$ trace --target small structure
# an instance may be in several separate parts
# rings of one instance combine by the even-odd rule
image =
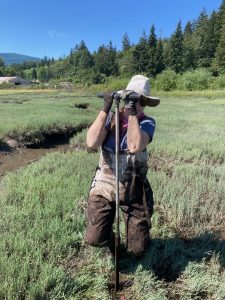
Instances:
[[[59,82],[58,84],[59,88],[61,88],[67,90],[72,90],[73,88],[73,84],[70,82]]]
[[[14,77],[0,77],[0,84],[5,83],[15,85],[28,85],[29,81],[28,83],[28,80],[22,78],[17,76],[12,76]]]
[[[29,83],[32,84],[36,85],[40,84],[39,80],[35,79],[37,80],[34,79],[32,81],[31,79]]]

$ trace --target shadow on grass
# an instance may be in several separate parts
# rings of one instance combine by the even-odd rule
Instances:
[[[154,272],[158,279],[168,282],[172,282],[179,278],[181,274],[185,269],[189,262],[194,262],[209,261],[213,255],[218,255],[220,264],[222,268],[225,268],[225,240],[220,237],[219,234],[207,232],[192,239],[187,239],[185,240],[178,237],[163,239],[153,239],[151,246],[142,259],[137,261],[137,260],[127,257],[121,260],[121,273],[129,274],[134,272],[140,264],[144,270],[151,270]]]

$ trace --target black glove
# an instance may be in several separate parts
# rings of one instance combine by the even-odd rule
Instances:
[[[137,115],[136,106],[136,104],[137,100],[133,99],[131,100],[129,100],[128,104],[126,106],[128,113],[128,115],[134,116]]]
[[[105,93],[104,96],[104,104],[102,110],[103,111],[107,113],[108,114],[112,106],[114,94],[113,92],[108,92],[110,93]]]
[[[136,104],[140,97],[138,97],[138,94],[131,90],[125,90],[121,92],[121,97],[124,101],[125,106],[128,110],[128,115],[133,115],[133,116],[137,114],[136,107],[135,103]]]

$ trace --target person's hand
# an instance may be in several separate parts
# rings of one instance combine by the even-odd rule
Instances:
[[[128,114],[129,115],[133,116],[137,115],[137,110],[136,106],[137,100],[135,99],[130,99],[127,105],[126,106]]]
[[[108,114],[112,106],[114,93],[112,92],[107,92],[109,93],[105,93],[104,96],[104,104],[102,110],[103,111],[107,113]]]

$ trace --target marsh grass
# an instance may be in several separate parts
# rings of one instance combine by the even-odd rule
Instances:
[[[12,138],[20,141],[29,136],[30,140],[38,141],[42,139],[42,132],[46,132],[55,129],[64,129],[69,126],[75,127],[82,124],[89,124],[95,115],[99,100],[89,99],[83,98],[75,97],[74,94],[68,93],[49,92],[41,93],[33,93],[13,93],[13,100],[11,94],[0,94],[0,117],[1,121],[0,134],[0,140],[4,140],[6,138]],[[87,110],[74,107],[76,105],[83,105],[82,104],[88,105]],[[91,108],[88,104],[92,103]],[[18,103],[22,103],[22,105],[18,105]]]
[[[224,128],[224,99],[216,98],[209,99],[199,98],[163,96],[160,107],[156,109],[147,109],[147,114],[156,118],[157,126],[154,142],[147,147],[150,153],[149,162],[150,167],[148,176],[154,191],[155,207],[151,231],[152,243],[144,258],[138,261],[130,257],[122,257],[120,267],[121,279],[133,281],[133,285],[124,289],[118,294],[130,300],[199,299],[223,300],[225,288],[225,201]],[[0,195],[1,206],[0,217],[0,299],[111,299],[113,263],[102,249],[93,249],[83,245],[83,236],[85,225],[84,213],[91,180],[98,161],[98,153],[89,153],[78,145],[85,145],[86,131],[84,130],[71,139],[69,143],[80,150],[66,153],[52,153],[41,160],[3,178],[1,182]],[[23,120],[17,110],[31,103],[30,114],[36,106],[36,112],[43,112],[40,103],[50,113],[51,104],[57,107],[54,117],[63,122],[66,115],[71,122],[82,122],[83,118],[94,118],[102,102],[84,99],[91,104],[84,112],[81,119],[73,120],[76,115],[71,107],[76,103],[82,103],[82,99],[72,99],[70,94],[60,95],[49,93],[47,98],[45,93],[39,95],[32,94],[32,99],[14,109],[16,118],[14,124],[7,125],[3,135],[13,130],[17,132],[16,122],[26,131]],[[12,110],[14,104],[0,104],[0,108],[10,105]],[[27,107],[25,119],[30,117]],[[54,124],[46,116],[47,124]],[[68,112],[73,111],[71,119]]]
[[[155,139],[150,148],[151,155],[167,159],[171,157],[175,160],[182,160],[186,161],[190,160],[197,163],[204,161],[206,163],[220,163],[224,162],[224,153],[225,141],[224,137],[225,131],[224,121],[225,115],[225,101],[223,98],[210,100],[202,98],[197,98],[193,99],[189,98],[175,98],[169,97],[165,98],[162,98],[160,110],[152,109],[145,110],[155,117],[157,124],[157,129]]]
[[[87,178],[87,173],[91,175],[93,167],[93,154],[88,155],[88,165],[84,170],[82,161],[87,157],[87,153],[83,152],[74,156],[73,154],[58,154],[49,156],[39,163],[28,167],[22,171],[17,173],[8,175],[2,184],[1,205],[3,209],[1,212],[1,254],[0,259],[2,282],[5,282],[0,288],[0,299],[6,295],[8,299],[33,298],[39,293],[43,297],[47,293],[49,288],[52,296],[56,291],[63,282],[65,275],[62,270],[54,265],[59,257],[66,254],[71,251],[78,252],[80,247],[82,239],[82,233],[84,226],[84,215],[83,208],[80,204],[82,199],[86,197],[91,178]],[[84,173],[80,172],[83,167]],[[86,171],[90,168],[88,173]]]
[[[87,128],[83,130],[77,134],[72,137],[69,142],[70,142],[70,144],[71,148],[81,150],[82,149],[87,149],[86,142],[86,136],[88,128],[87,130]]]

